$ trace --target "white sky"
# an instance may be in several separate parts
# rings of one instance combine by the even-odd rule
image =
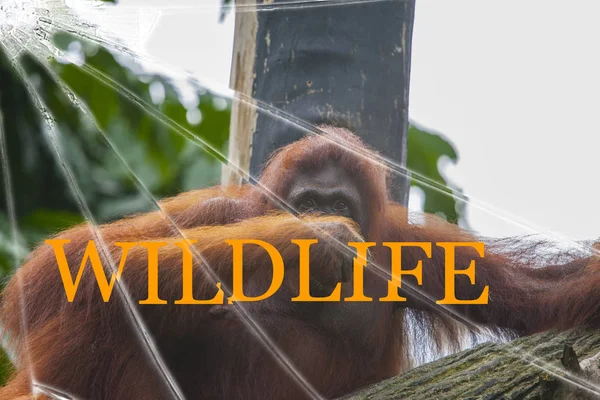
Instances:
[[[600,213],[597,209],[599,199],[595,180],[600,162],[600,54],[600,2],[593,0],[572,0],[568,2],[551,0],[417,0],[414,34],[410,105],[410,118],[418,124],[442,133],[454,143],[460,155],[459,164],[445,168],[446,175],[470,196],[516,216],[541,232],[552,231],[569,239],[587,239],[600,237]],[[156,1],[153,5],[206,5],[199,8],[162,10],[162,16],[146,10],[144,16],[146,27],[141,34],[143,49],[151,56],[174,67],[185,69],[218,86],[228,86],[234,22],[232,14],[222,24],[218,24],[219,0],[164,2]],[[509,235],[529,232],[515,224],[469,205],[467,218],[473,228],[486,235]],[[142,0],[121,0],[120,5],[150,5]],[[148,21],[155,23],[151,31]]]

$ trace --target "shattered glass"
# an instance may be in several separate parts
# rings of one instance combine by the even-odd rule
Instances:
[[[231,108],[242,106],[255,110],[260,116],[292,125],[308,134],[322,135],[320,128],[275,106],[151,57],[142,49],[162,16],[174,13],[222,13],[225,18],[233,18],[240,13],[275,12],[281,8],[314,9],[316,13],[320,7],[343,7],[349,4],[378,2],[383,0],[298,0],[282,4],[267,2],[257,7],[231,4],[149,1],[124,1],[118,4],[101,1],[23,0],[0,1],[0,51],[4,67],[19,83],[19,88],[26,97],[36,114],[10,125],[23,128],[20,132],[7,131],[5,107],[0,103],[0,142],[6,218],[2,218],[2,264],[13,272],[21,265],[33,247],[47,236],[78,223],[86,223],[92,232],[100,251],[108,260],[110,252],[97,226],[135,213],[158,210],[168,220],[159,199],[185,191],[220,184],[222,175],[229,171],[256,186],[283,209],[294,213],[294,207],[262,185],[250,172],[247,165],[238,165],[228,156]],[[464,219],[467,206],[531,236],[529,240],[550,240],[550,258],[561,253],[595,255],[599,251],[589,243],[576,241],[543,228],[496,205],[465,194],[445,182],[436,169],[431,176],[386,157],[371,159],[391,174],[409,179],[419,191],[446,199],[445,207]],[[116,287],[121,294],[128,317],[141,346],[158,369],[173,398],[184,399],[183,391],[164,361],[128,288],[117,280]],[[295,366],[293,362],[269,335],[262,322],[242,303],[234,303],[241,320],[309,398],[324,398]],[[37,185],[47,198],[39,201],[42,211],[27,219],[23,210],[36,208],[24,200],[24,178]],[[73,399],[67,391],[38,381],[31,370],[32,391],[56,399]],[[483,328],[477,328],[477,335],[464,338],[463,349],[487,341],[500,341],[510,339]],[[517,356],[551,374],[564,374],[555,367],[516,346],[513,351]],[[564,379],[597,395],[600,391],[598,384],[577,376],[565,375]],[[430,306],[442,309],[460,324],[471,327],[473,322],[429,298]],[[9,137],[16,134],[31,150],[17,155],[8,143]],[[52,207],[62,200],[60,192],[68,193],[69,206],[78,212],[69,212]],[[438,356],[432,343],[429,350],[420,350],[418,362],[424,362]],[[44,163],[50,177],[30,177],[38,163]],[[407,319],[409,333],[418,338],[422,332]],[[7,340],[4,348],[9,357],[14,356],[15,350]],[[183,238],[185,233],[172,218],[170,222]],[[194,256],[210,267],[202,254],[194,250]],[[110,263],[108,272],[117,274],[118,265]],[[549,253],[537,249],[531,260]],[[15,158],[26,168],[15,172]],[[420,224],[420,213],[415,213],[411,222]],[[337,242],[342,251],[352,251],[343,243]],[[208,275],[217,282],[217,276],[209,267]],[[354,150],[349,143],[337,143],[342,147]]]

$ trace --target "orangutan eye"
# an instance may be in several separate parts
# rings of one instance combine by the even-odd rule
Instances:
[[[339,200],[334,203],[333,208],[336,212],[341,212],[347,210],[348,208],[347,204],[343,201]]]
[[[304,199],[301,204],[300,207],[302,211],[308,211],[313,209],[316,207],[316,203],[312,199],[308,198],[306,199]]]

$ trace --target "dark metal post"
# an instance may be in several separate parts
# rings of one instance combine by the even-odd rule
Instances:
[[[406,158],[406,142],[408,126],[408,103],[411,44],[415,0],[395,0],[364,2],[355,1],[322,3],[316,2],[301,3],[294,6],[290,0],[278,0],[261,4],[270,8],[252,15],[256,31],[254,53],[253,74],[245,74],[252,78],[251,93],[253,98],[266,102],[295,116],[314,124],[325,123],[346,127],[357,133],[369,144],[386,156],[405,166]],[[246,134],[252,134],[250,171],[254,176],[259,174],[268,156],[272,151],[301,137],[304,133],[299,129],[264,112],[258,112],[252,127],[246,127]],[[392,194],[395,200],[407,204],[409,180],[400,176],[394,176]],[[238,11],[237,17],[248,18],[244,13]]]

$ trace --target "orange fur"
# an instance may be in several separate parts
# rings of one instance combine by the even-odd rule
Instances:
[[[283,288],[273,297],[259,303],[249,303],[245,307],[302,374],[324,397],[335,397],[396,374],[407,367],[402,311],[406,307],[417,309],[417,321],[434,334],[445,329],[454,339],[457,333],[446,314],[403,287],[408,303],[355,303],[301,304],[289,302],[296,290],[298,248],[290,243],[292,239],[319,237],[322,242],[311,250],[311,269],[321,282],[339,279],[340,265],[352,260],[335,252],[323,230],[343,242],[357,240],[359,234],[353,222],[339,217],[295,217],[277,211],[275,206],[260,190],[247,186],[240,188],[213,188],[185,193],[162,202],[160,211],[138,215],[99,227],[96,232],[87,224],[77,226],[56,236],[73,240],[66,248],[73,275],[79,267],[86,243],[98,234],[108,246],[110,257],[118,261],[121,252],[112,243],[123,241],[197,239],[196,249],[206,260],[194,259],[194,296],[198,299],[210,299],[217,291],[213,280],[205,273],[208,265],[225,285],[231,285],[231,250],[223,241],[236,238],[263,239],[273,244],[282,254],[287,270]],[[7,387],[0,389],[0,399],[30,398],[30,371],[38,382],[87,399],[170,398],[163,382],[138,337],[125,308],[121,292],[114,291],[110,302],[104,304],[90,268],[85,271],[74,303],[67,303],[52,248],[41,244],[7,285],[2,297],[0,319],[18,355],[18,373]],[[187,398],[230,399],[303,399],[307,396],[234,313],[225,312],[225,317],[212,315],[213,306],[173,305],[173,301],[181,297],[181,250],[173,246],[160,250],[159,297],[169,301],[169,305],[136,305],[161,354]],[[476,298],[485,284],[490,286],[490,305],[451,307],[454,312],[477,323],[525,334],[551,328],[564,329],[583,324],[598,324],[599,285],[598,258],[580,256],[530,269],[536,247],[518,239],[491,241],[485,259],[478,260],[475,286],[464,277],[456,277],[457,298]],[[368,160],[374,155],[354,135],[343,129],[326,127],[327,137],[310,136],[277,152],[266,167],[260,183],[283,199],[297,172],[318,170],[327,161],[333,161],[349,171],[364,194],[369,221],[368,230],[359,233],[368,241],[476,241],[473,235],[436,218],[428,216],[423,224],[409,224],[407,209],[388,200],[386,171]],[[136,247],[129,255],[121,281],[136,303],[147,295],[147,251]],[[245,293],[260,293],[270,281],[271,271],[264,252],[250,246],[245,254]],[[443,298],[443,252],[434,246],[432,259],[424,261],[423,291],[437,299]],[[370,269],[365,275],[365,286],[373,293],[381,294],[388,284]],[[373,254],[377,264],[389,270],[389,252],[380,245]],[[424,255],[418,250],[408,249],[402,254],[408,270]],[[475,256],[471,249],[457,251],[457,268],[466,267]],[[345,151],[330,141],[352,144],[359,153]],[[351,294],[351,282],[344,282],[343,294]]]

